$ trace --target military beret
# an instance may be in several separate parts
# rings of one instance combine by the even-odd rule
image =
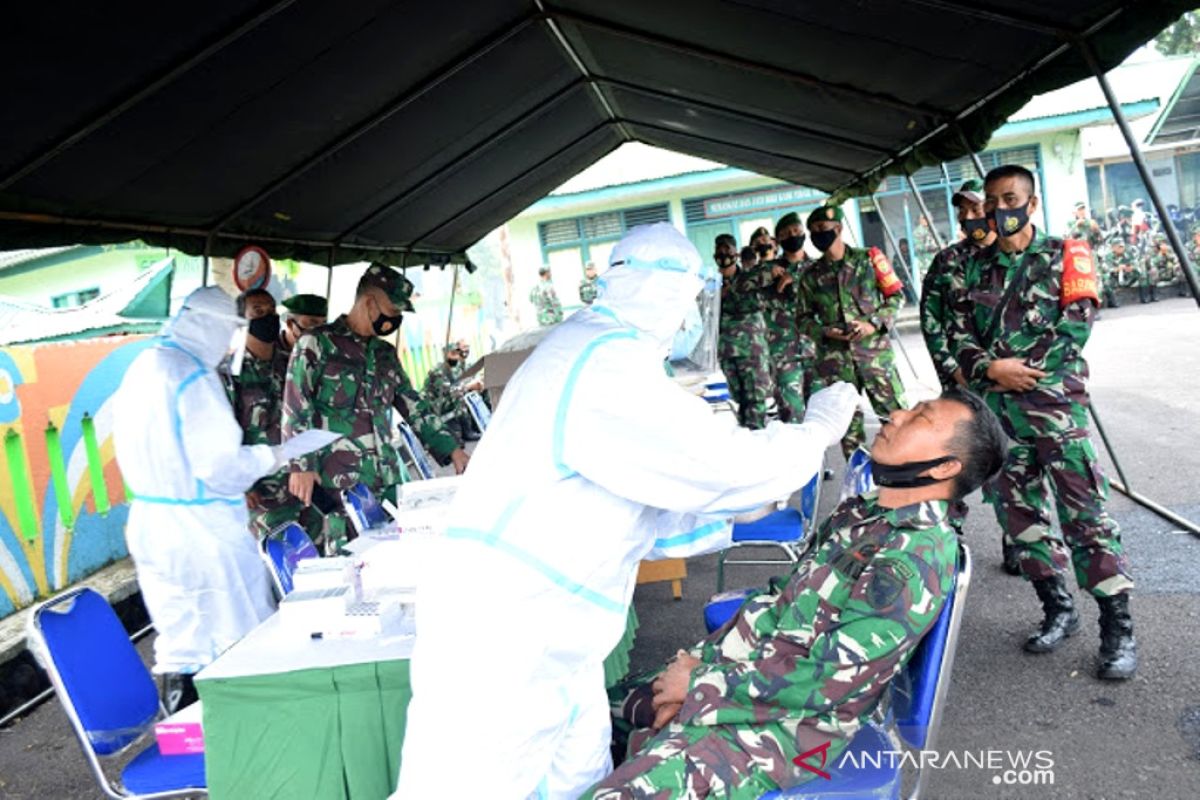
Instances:
[[[951,202],[952,206],[957,207],[959,203],[960,199],[965,199],[973,203],[980,203],[984,201],[984,185],[982,180],[978,179],[972,179],[967,181],[953,194]]]
[[[732,234],[724,233],[717,236],[714,241],[714,248],[723,244],[727,244],[736,248],[737,246],[735,237]]]
[[[281,304],[292,314],[323,317],[328,317],[328,303],[326,298],[313,294],[298,294],[285,299]]]
[[[789,212],[779,219],[775,227],[776,234],[782,229],[790,225],[799,224],[800,220],[798,214],[794,212]]]
[[[406,311],[415,311],[410,299],[414,289],[413,284],[397,270],[377,262],[370,265],[359,281],[359,287],[368,286],[382,290],[389,300],[399,308]]]
[[[763,236],[770,238],[771,234],[769,230],[764,226],[760,226],[752,232],[748,241],[752,241],[756,238]]]
[[[844,215],[840,206],[821,205],[814,209],[807,218],[806,227],[810,228],[816,223],[822,221],[833,221],[841,223],[843,221]]]

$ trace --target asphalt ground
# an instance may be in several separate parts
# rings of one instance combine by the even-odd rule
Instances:
[[[1195,800],[1200,794],[1200,541],[1115,492],[1107,508],[1119,523],[1134,565],[1137,586],[1133,607],[1142,665],[1137,678],[1125,684],[1101,683],[1091,676],[1098,644],[1095,603],[1077,594],[1085,626],[1056,653],[1038,656],[1023,654],[1020,643],[1041,617],[1032,588],[1000,571],[999,530],[989,509],[973,496],[965,534],[976,561],[944,718],[935,748],[940,761],[997,758],[1003,763],[1048,750],[1053,775],[1038,774],[1039,785],[1004,784],[1003,770],[976,766],[931,769],[924,797],[940,800],[1075,798],[1149,798]],[[1191,300],[1171,300],[1104,311],[1088,346],[1094,400],[1132,487],[1190,519],[1200,520],[1200,313]],[[0,798],[100,798],[58,703],[51,700],[0,733]],[[640,585],[634,599],[641,622],[631,666],[635,672],[657,667],[678,648],[703,636],[702,606],[715,589],[715,556],[689,560],[683,600],[672,600],[669,584]],[[917,335],[906,335],[902,340],[916,374],[900,359],[911,400],[937,393],[932,367]],[[763,585],[775,568],[729,567],[727,587]],[[835,503],[839,479],[826,483],[821,506],[827,512]],[[828,461],[840,469],[841,456],[831,449]],[[138,648],[148,656],[149,637]]]

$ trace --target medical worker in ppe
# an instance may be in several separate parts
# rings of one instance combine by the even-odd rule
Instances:
[[[256,480],[283,465],[278,449],[267,445],[242,446],[242,434],[215,368],[229,350],[234,334],[247,323],[236,315],[235,301],[216,286],[193,291],[156,341],[133,360],[114,398],[114,449],[123,477],[133,495],[126,528],[127,543],[147,610],[156,629],[154,672],[163,675],[163,702],[170,710],[196,698],[190,677],[274,611],[264,566],[249,528],[244,494]]]
[[[544,339],[511,380],[456,495],[445,534],[422,567],[413,681],[397,796],[406,800],[453,796],[574,798],[610,771],[610,725],[602,662],[623,634],[639,561],[719,550],[730,543],[730,517],[798,491],[821,469],[823,452],[844,434],[858,401],[854,388],[841,383],[813,396],[803,425],[772,424],[759,432],[739,428],[731,415],[715,415],[704,400],[686,392],[664,374],[664,357],[694,341],[694,331],[680,330],[709,278],[694,246],[669,223],[635,227],[615,246],[595,304],[577,312]],[[672,348],[678,333],[685,345]]]

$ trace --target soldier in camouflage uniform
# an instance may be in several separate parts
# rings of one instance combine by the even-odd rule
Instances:
[[[1169,285],[1174,284],[1177,298],[1187,296],[1187,285],[1178,260],[1171,248],[1170,243],[1164,234],[1157,234],[1154,239],[1154,250],[1149,260],[1149,270],[1154,276],[1155,285]]]
[[[1097,222],[1088,215],[1086,203],[1079,201],[1074,205],[1075,215],[1068,223],[1066,230],[1066,238],[1079,240],[1087,242],[1094,251],[1098,251],[1104,241],[1104,236]]]
[[[1117,235],[1110,237],[1109,243],[1101,253],[1099,275],[1101,283],[1101,292],[1105,307],[1118,308],[1119,304],[1116,293],[1117,288],[1124,286],[1132,285],[1127,275],[1133,273],[1133,268],[1127,255],[1125,242]]]
[[[549,266],[539,267],[539,282],[530,292],[529,298],[536,310],[538,325],[543,327],[556,324],[562,321],[563,317],[562,307],[551,280],[551,271]]]
[[[750,429],[760,429],[766,426],[768,399],[774,390],[765,323],[761,309],[761,287],[770,281],[770,273],[756,264],[739,267],[736,240],[730,234],[721,234],[714,242],[714,259],[722,276],[718,347],[718,359],[729,386],[730,395],[737,407],[739,424]]]
[[[473,425],[463,404],[462,398],[466,389],[457,385],[465,370],[465,355],[462,349],[463,342],[456,342],[444,347],[444,362],[428,373],[422,392],[429,407],[438,414],[447,430],[460,443],[477,440],[480,436],[474,432]]]
[[[786,579],[774,579],[768,589],[751,594],[728,623],[686,652],[681,650],[651,684],[649,675],[638,676],[610,692],[617,734],[634,729],[629,739],[633,756],[585,794],[589,800],[628,800],[714,797],[755,800],[767,791],[804,782],[816,774],[794,763],[799,755],[819,748],[824,753],[802,762],[825,771],[835,766],[850,740],[874,712],[887,687],[935,621],[954,582],[958,543],[947,521],[947,501],[971,492],[1002,463],[1004,440],[997,421],[981,400],[958,390],[909,411],[897,411],[873,446],[872,457],[880,465],[946,460],[924,472],[932,482],[918,488],[888,488],[844,501],[819,529],[815,553],[800,562]],[[647,743],[646,729],[659,730]]]
[[[1099,678],[1123,680],[1132,676],[1138,663],[1128,600],[1134,583],[1117,524],[1103,509],[1108,487],[1087,429],[1087,363],[1082,354],[1095,315],[1097,295],[1092,254],[1086,243],[1044,236],[1029,222],[1038,205],[1032,173],[1021,167],[1007,164],[990,172],[986,181],[986,204],[1001,237],[996,244],[967,259],[952,291],[954,312],[951,339],[969,386],[985,395],[1014,441],[991,496],[1000,525],[1019,545],[1022,571],[1033,585],[1046,612],[1042,626],[1024,644],[1027,652],[1051,652],[1078,629],[1079,619],[1064,576],[1071,561],[1080,587],[1092,593],[1100,606],[1101,642]],[[1063,532],[1055,534],[1048,511],[1052,496]]]
[[[597,271],[595,266],[592,262],[588,262],[585,267],[585,277],[581,282],[579,288],[579,295],[581,302],[589,306],[594,302],[598,295],[599,291]]]
[[[930,223],[926,217],[920,216],[918,226],[914,232],[916,251],[915,256],[919,264],[926,264],[940,251]]]
[[[798,215],[793,212],[782,216],[776,225],[775,238],[783,254],[771,264],[772,283],[764,290],[763,298],[770,356],[775,373],[775,397],[780,419],[785,422],[803,420],[805,401],[811,382],[810,375],[816,359],[816,350],[812,340],[800,332],[797,322],[797,284],[803,271],[810,262],[803,249],[805,234]]]
[[[289,490],[309,506],[315,485],[334,495],[361,482],[379,498],[392,496],[394,487],[402,480],[401,458],[393,439],[391,413],[393,408],[405,417],[426,447],[441,462],[451,461],[458,473],[465,469],[468,457],[413,386],[399,362],[395,348],[382,338],[398,330],[404,310],[411,310],[412,284],[395,269],[372,263],[359,282],[352,311],[300,338],[291,357],[283,398],[282,432],[285,439],[309,429],[325,428],[344,436],[329,446],[290,463]],[[334,530],[327,547],[339,544],[336,539],[348,532],[343,514],[338,514],[340,530]]]
[[[905,405],[902,383],[895,368],[894,355],[886,335],[902,302],[902,286],[883,254],[876,247],[866,250],[848,246],[842,240],[842,210],[834,206],[820,206],[810,214],[806,224],[813,243],[824,255],[801,273],[797,295],[797,318],[800,332],[816,343],[817,355],[812,392],[838,381],[849,381],[866,394],[876,412],[885,415]],[[861,409],[842,442],[843,453],[847,458],[866,439]]]

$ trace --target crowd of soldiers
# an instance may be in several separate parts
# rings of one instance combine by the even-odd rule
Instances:
[[[1076,202],[1075,215],[1067,224],[1067,234],[1069,238],[1087,242],[1099,258],[1102,303],[1108,307],[1119,307],[1117,290],[1121,288],[1135,289],[1142,304],[1157,301],[1159,289],[1173,287],[1177,296],[1185,296],[1188,292],[1183,271],[1157,218],[1145,211],[1143,201],[1135,200],[1131,206],[1122,205],[1105,216],[1105,227],[1089,214],[1085,202]],[[1194,261],[1200,254],[1200,224],[1193,227],[1189,254]]]
[[[404,469],[393,435],[392,409],[402,414],[428,452],[440,463],[451,463],[459,473],[468,463],[464,443],[478,437],[461,406],[462,394],[479,386],[461,382],[470,351],[465,341],[446,347],[444,363],[431,372],[423,392],[417,390],[399,362],[396,348],[384,338],[398,331],[404,311],[412,311],[413,284],[399,272],[382,264],[371,264],[360,280],[352,310],[329,323],[326,298],[308,294],[294,295],[281,303],[288,316],[281,322],[274,297],[263,288],[250,290],[238,297],[238,311],[248,322],[247,342],[239,369],[231,358],[222,367],[231,404],[244,433],[244,444],[279,444],[281,440],[311,429],[326,429],[344,436],[328,447],[298,459],[274,474],[258,480],[247,495],[251,530],[261,537],[282,524],[298,521],[318,544],[331,552],[353,535],[342,501],[342,492],[362,483],[379,498],[391,497]]]
[[[879,249],[855,247],[843,242],[843,214],[839,206],[823,205],[813,210],[803,224],[796,213],[787,213],[776,222],[774,233],[758,227],[741,250],[733,236],[725,233],[715,240],[713,257],[722,275],[718,354],[741,425],[754,429],[765,426],[772,401],[781,421],[802,420],[808,395],[839,380],[852,383],[865,394],[878,414],[885,415],[905,404],[888,336],[902,301],[902,285]],[[862,411],[858,413],[842,445],[847,456],[864,442]],[[811,260],[803,248],[808,237],[821,256]]]

